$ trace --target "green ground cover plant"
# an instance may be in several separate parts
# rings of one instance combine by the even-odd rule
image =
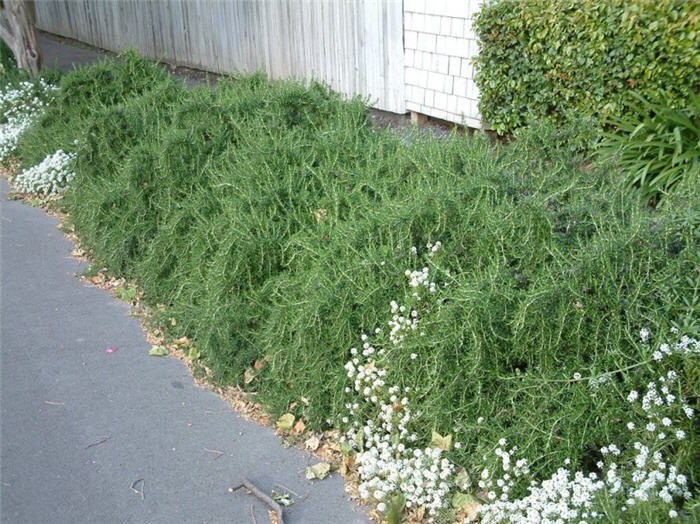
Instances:
[[[528,123],[528,119],[546,117],[561,121],[570,113],[593,116],[598,122],[609,116],[622,117],[639,102],[631,94],[636,93],[647,99],[666,99],[672,108],[680,108],[692,93],[700,90],[700,3],[682,0],[492,0],[484,3],[475,19],[475,28],[480,40],[479,54],[476,60],[477,78],[480,95],[480,111],[485,121],[500,133],[508,133]]]
[[[661,209],[652,209],[626,190],[612,164],[587,165],[569,147],[574,132],[542,124],[518,131],[513,145],[494,144],[484,135],[410,139],[370,126],[364,101],[346,100],[322,85],[269,81],[262,75],[220,80],[216,88],[185,89],[155,66],[130,53],[122,61],[81,68],[61,79],[57,100],[22,138],[18,150],[23,165],[33,165],[59,148],[75,154],[74,175],[62,201],[82,242],[110,273],[137,281],[145,300],[172,337],[191,337],[217,382],[253,389],[274,415],[291,412],[314,429],[341,428],[347,452],[354,450],[361,468],[362,492],[386,516],[423,504],[441,519],[447,491],[458,509],[478,500],[485,521],[518,520],[522,507],[542,505],[554,517],[658,522],[676,514],[698,519],[698,429],[700,325],[700,185],[683,180]],[[537,488],[528,500],[528,485],[549,480],[576,492],[584,480],[562,480],[561,467],[610,480],[586,487],[590,503],[548,500]],[[433,466],[439,479],[399,478],[399,472]],[[651,382],[665,395],[663,407],[645,409]],[[642,447],[657,463],[639,465]],[[252,381],[245,378],[256,362],[265,362]],[[519,474],[506,472],[511,456]]]

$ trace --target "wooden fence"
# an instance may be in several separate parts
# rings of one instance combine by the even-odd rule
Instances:
[[[40,29],[114,51],[130,47],[140,49],[145,56],[220,73],[266,71],[271,78],[288,78],[317,79],[327,83],[336,90],[351,96],[358,94],[369,98],[372,106],[398,113],[405,113],[403,26],[402,0],[40,0],[35,2],[36,24]]]

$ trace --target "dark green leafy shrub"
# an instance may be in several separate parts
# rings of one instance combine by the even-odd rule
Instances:
[[[475,28],[480,40],[480,50],[476,61],[477,81],[480,91],[480,110],[486,122],[500,133],[508,133],[525,124],[529,116],[559,119],[568,111],[601,119],[607,115],[622,116],[638,103],[631,93],[637,93],[646,98],[665,98],[674,109],[700,88],[700,3],[695,1],[673,0],[492,0],[483,5],[475,20]]]
[[[618,162],[625,175],[627,185],[631,188],[638,188],[643,198],[648,201],[658,201],[685,177],[700,185],[700,98],[692,93],[686,105],[683,109],[673,109],[663,102],[651,102],[637,96],[638,104],[623,117],[610,119],[613,131],[607,132],[599,150],[599,155]]]

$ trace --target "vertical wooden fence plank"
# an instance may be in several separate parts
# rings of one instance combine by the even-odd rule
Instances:
[[[140,49],[145,56],[223,73],[264,69],[271,78],[296,77],[307,81],[315,78],[350,96],[359,95],[369,97],[380,108],[401,113],[405,112],[403,69],[403,9],[401,0],[53,0],[35,3],[37,24],[40,29],[115,51],[130,47]]]

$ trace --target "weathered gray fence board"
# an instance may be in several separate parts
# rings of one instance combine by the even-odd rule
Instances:
[[[221,73],[265,70],[271,78],[295,77],[309,80],[313,78],[324,81],[340,92],[369,97],[376,107],[396,112],[405,112],[403,72],[403,13],[401,0],[37,0],[35,4],[37,25],[40,29],[115,51],[130,47],[139,48],[146,56]]]

